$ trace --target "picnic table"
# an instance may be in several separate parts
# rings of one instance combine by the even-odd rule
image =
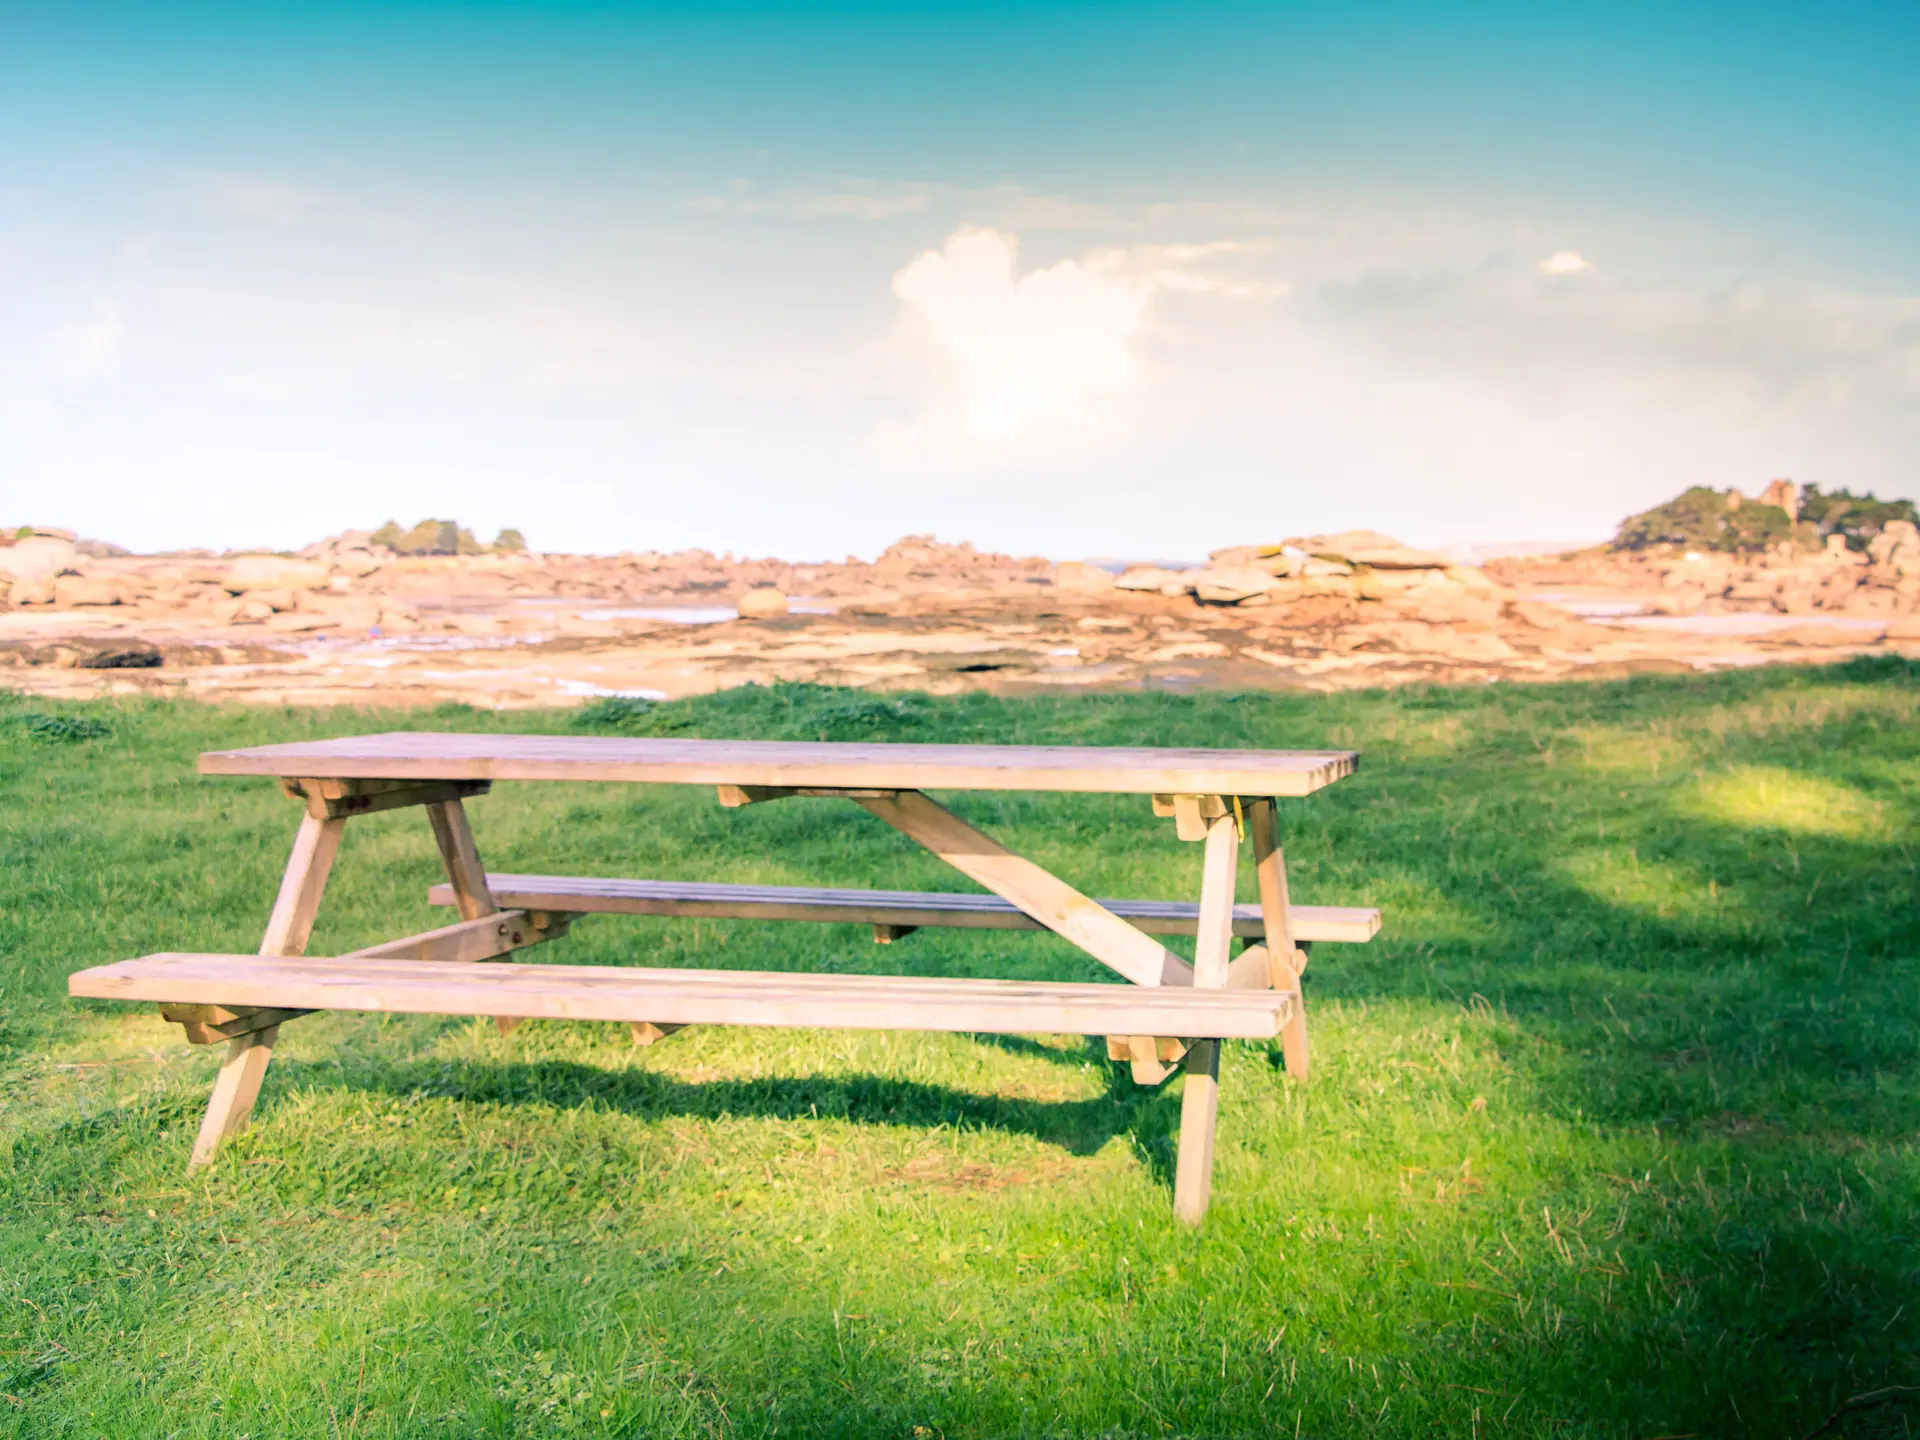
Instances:
[[[1305,796],[1354,772],[1354,752],[786,742],[398,732],[203,753],[202,774],[273,777],[306,807],[258,955],[160,953],[73,974],[73,996],[153,1002],[195,1042],[228,1044],[189,1167],[210,1163],[222,1141],[246,1126],[281,1025],[316,1010],[489,1015],[504,1031],[528,1017],[627,1022],[642,1044],[694,1023],[1099,1035],[1142,1085],[1185,1074],[1174,1213],[1196,1224],[1209,1206],[1220,1040],[1280,1038],[1288,1074],[1305,1079],[1310,1061],[1300,982],[1314,940],[1366,941],[1380,928],[1377,909],[1290,904],[1275,800]],[[938,855],[987,893],[822,889],[487,872],[464,804],[502,780],[710,785],[729,808],[804,796],[847,799]],[[924,926],[1053,931],[1131,983],[1101,984],[499,962],[565,934],[580,915],[716,916],[872,925],[875,940],[890,944]],[[929,796],[930,789],[1136,794],[1204,851],[1198,901],[1095,899],[993,839]],[[458,922],[333,958],[304,955],[347,820],[407,806],[425,809],[448,877],[428,898],[458,910]],[[1243,837],[1253,848],[1258,903],[1235,905],[1236,860]],[[1156,937],[1193,935],[1192,963]]]

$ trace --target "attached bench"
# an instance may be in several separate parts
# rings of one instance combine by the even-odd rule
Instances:
[[[1352,751],[1260,751],[763,742],[403,732],[203,754],[201,773],[272,776],[306,808],[258,956],[161,954],[76,973],[68,982],[74,996],[154,1002],[196,1042],[228,1045],[189,1166],[211,1163],[221,1143],[247,1124],[281,1025],[319,1009],[492,1016],[504,1031],[525,1017],[628,1022],[647,1042],[690,1023],[1102,1035],[1144,1084],[1185,1075],[1174,1197],[1176,1218],[1198,1224],[1209,1204],[1220,1040],[1279,1038],[1290,1078],[1308,1075],[1307,1033],[1299,981],[1313,940],[1364,942],[1380,928],[1376,910],[1291,905],[1277,827],[1277,797],[1303,797],[1353,772]],[[501,780],[709,784],[728,808],[804,796],[847,799],[950,864],[989,894],[840,890],[487,873],[463,806]],[[886,942],[931,925],[1054,932],[1132,984],[1088,984],[522,964],[517,952],[566,934],[577,915],[599,913],[867,923]],[[1200,901],[1096,900],[986,835],[927,794],[926,789],[1138,794],[1202,851]],[[458,922],[333,959],[304,955],[345,825],[358,816],[410,807],[425,810],[449,880],[429,897],[459,910]],[[1239,844],[1251,841],[1259,905],[1233,904]],[[1191,962],[1155,937],[1193,935]]]
[[[72,994],[94,998],[156,1002],[166,1006],[259,1007],[283,1013],[330,1010],[663,1023],[1000,1033],[1142,1034],[1268,1039],[1278,1036],[1296,998],[1288,992],[966,979],[534,964],[497,965],[374,958],[273,958],[241,955],[165,953],[93,969],[75,975]]]
[[[987,894],[761,886],[739,884],[488,873],[487,885],[499,905],[534,910],[664,917],[807,921],[872,925],[877,942],[887,943],[923,926],[1036,932],[1048,928],[999,895]],[[1292,937],[1296,943],[1326,942],[1365,943],[1379,932],[1382,916],[1377,908],[1289,905]],[[1195,936],[1199,927],[1199,905],[1192,902],[1103,898],[1095,902],[1147,934]],[[1240,939],[1265,940],[1266,924],[1261,906],[1243,903],[1232,910],[1232,933]],[[442,907],[458,903],[451,884],[431,886],[428,902]]]

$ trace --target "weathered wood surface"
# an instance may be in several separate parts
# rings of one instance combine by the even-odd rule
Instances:
[[[304,954],[347,821],[308,814],[302,818],[260,949],[261,956],[296,957]],[[267,1024],[232,1035],[188,1163],[189,1172],[211,1162],[222,1142],[246,1127],[277,1041],[278,1024]],[[178,996],[153,998],[186,1000],[207,999],[211,1004],[241,1006],[237,996],[231,1002],[217,997]],[[313,1007],[279,1006],[267,1001],[264,1008],[305,1009]]]
[[[489,873],[485,881],[499,905],[523,909],[674,917],[788,920],[914,927],[920,926],[1034,931],[1046,928],[1003,898],[988,894],[765,886],[706,882]],[[1381,915],[1377,908],[1291,905],[1291,930],[1295,940],[1364,943],[1380,931]],[[1200,907],[1193,902],[1131,899],[1101,899],[1097,903],[1150,935],[1195,935]],[[1243,904],[1233,909],[1233,934],[1248,940],[1265,936],[1267,924],[1261,904]],[[453,888],[443,883],[428,891],[431,904],[453,905]]]
[[[1322,938],[1301,928],[1291,905],[1284,857],[1279,841],[1275,803],[1265,798],[1254,801],[1248,817],[1262,911],[1268,926],[1266,945],[1273,987],[1298,993],[1307,957],[1301,945]],[[1295,1006],[1282,1035],[1284,1063],[1288,1074],[1304,1082],[1310,1074],[1310,1054],[1304,1003]]]
[[[204,753],[198,765],[204,774],[452,780],[556,780],[651,782],[758,787],[1055,791],[1114,793],[1302,796],[1354,772],[1357,752],[801,742],[397,732]]]
[[[310,814],[319,819],[337,819],[484,795],[490,788],[490,781],[421,782],[405,780],[336,779],[291,777],[282,779],[282,788],[289,797],[305,800]]]
[[[889,797],[860,799],[856,803],[913,839],[984,888],[989,889],[1116,972],[1141,986],[1189,984],[1192,966],[1154,939],[1040,866],[1001,845],[919,791],[903,791]]]
[[[367,958],[304,959],[208,954],[158,954],[76,973],[69,980],[70,994],[82,997],[184,1004],[646,1022],[656,1025],[712,1024],[1003,1033],[1139,1034],[1264,1039],[1278,1035],[1295,998],[1283,992],[908,977],[416,961]]]
[[[531,914],[521,908],[496,911],[433,930],[383,943],[351,953],[351,959],[404,959],[419,962],[478,962],[493,959],[568,934],[569,916],[547,913]]]
[[[1218,1109],[1218,1041],[1200,1038],[1187,1053],[1183,1065],[1185,1073],[1175,1179],[1174,1213],[1177,1220],[1189,1225],[1200,1224],[1210,1205]]]

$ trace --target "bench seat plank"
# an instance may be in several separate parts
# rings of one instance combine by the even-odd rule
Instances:
[[[1294,1005],[1294,993],[1271,991],[1206,991],[1189,988],[860,975],[390,960],[349,957],[333,959],[165,953],[78,972],[69,978],[69,993],[81,997],[169,1003],[635,1022],[1008,1033],[1135,1034],[1263,1039],[1277,1035]]]
[[[207,752],[199,756],[200,773],[311,778],[618,781],[714,785],[902,790],[929,789],[1302,797],[1355,772],[1358,753],[1344,750],[1280,751],[1168,748],[757,741],[593,736],[491,735],[409,731]]]
[[[1045,928],[1000,896],[987,894],[763,886],[723,883],[489,873],[488,886],[500,905],[519,909],[677,917],[730,918],[1031,931]],[[1294,940],[1363,943],[1380,930],[1380,911],[1371,907],[1294,906],[1290,908]],[[1197,929],[1198,904],[1178,901],[1106,899],[1097,902],[1150,935],[1194,935]],[[1258,938],[1266,933],[1261,906],[1249,903],[1234,907],[1233,932],[1244,938]],[[436,906],[455,903],[450,885],[433,885],[428,898]]]

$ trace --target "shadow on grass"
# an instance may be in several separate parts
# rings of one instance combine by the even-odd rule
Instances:
[[[470,1062],[405,1062],[370,1068],[346,1068],[330,1063],[276,1062],[278,1083],[302,1090],[349,1089],[404,1097],[435,1096],[481,1105],[562,1108],[596,1106],[649,1121],[674,1117],[707,1119],[839,1120],[862,1125],[997,1131],[1029,1137],[1077,1156],[1092,1156],[1117,1137],[1125,1140],[1163,1188],[1171,1188],[1179,1106],[1167,1090],[1134,1088],[1121,1066],[1114,1066],[1106,1093],[1081,1100],[1047,1101],[972,1092],[945,1086],[875,1076],[839,1075],[688,1081],[648,1070],[608,1069],[560,1059],[528,1062],[477,1060]]]

